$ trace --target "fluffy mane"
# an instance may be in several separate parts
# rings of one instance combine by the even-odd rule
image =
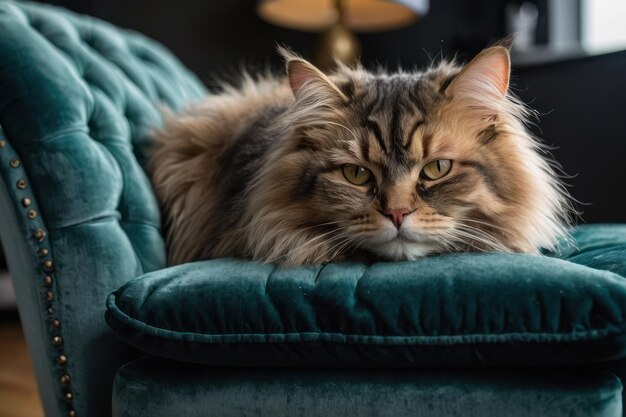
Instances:
[[[399,260],[452,251],[501,251],[539,253],[541,248],[555,248],[559,238],[566,237],[572,211],[571,200],[557,174],[557,166],[525,126],[532,112],[509,91],[510,62],[507,49],[497,45],[484,51],[464,67],[448,61],[440,62],[423,71],[370,73],[360,66],[352,68],[341,65],[327,75],[293,52],[282,49],[288,75],[255,79],[245,75],[238,87],[224,85],[222,92],[211,96],[181,115],[167,115],[165,126],[156,136],[149,168],[163,210],[170,264],[217,257],[237,257],[291,265],[335,261],[357,256]]]

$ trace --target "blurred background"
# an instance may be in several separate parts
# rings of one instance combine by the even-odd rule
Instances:
[[[366,67],[408,68],[422,67],[444,56],[466,61],[483,48],[514,32],[518,34],[513,49],[513,90],[527,103],[540,112],[540,117],[531,128],[548,146],[567,174],[571,193],[580,202],[581,222],[626,222],[626,200],[623,185],[626,174],[626,18],[626,0],[387,0],[211,0],[48,0],[49,3],[103,19],[117,25],[138,31],[161,42],[210,87],[216,88],[218,79],[233,79],[245,66],[249,71],[282,70],[282,64],[276,53],[276,45],[287,45],[306,57],[319,60],[320,33],[328,30],[337,19],[333,11],[338,2],[344,6],[344,30],[352,30],[360,47],[360,57]],[[11,292],[7,274],[0,273],[0,309],[11,309]],[[349,33],[329,40],[338,42],[354,42]]]

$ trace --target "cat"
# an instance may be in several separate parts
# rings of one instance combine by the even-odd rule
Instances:
[[[559,238],[566,237],[572,210],[570,198],[558,176],[556,165],[524,125],[532,112],[509,91],[510,59],[508,48],[497,45],[484,50],[463,67],[444,60],[421,72],[367,72],[362,66],[350,67],[340,64],[328,75],[288,49],[279,50],[286,62],[287,76],[256,78],[244,75],[240,87],[227,85],[181,115],[167,115],[165,125],[155,136],[149,167],[156,192],[164,211],[164,224],[171,265],[209,258],[233,257],[287,265],[315,264],[350,259],[361,254],[383,260],[411,260],[431,254],[465,251],[492,251],[538,253],[541,248],[555,248]]]

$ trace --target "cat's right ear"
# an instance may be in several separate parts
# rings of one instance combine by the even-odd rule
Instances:
[[[338,99],[344,102],[348,100],[344,93],[322,72],[309,62],[299,57],[294,57],[287,60],[287,73],[289,84],[294,95],[294,97],[299,98],[307,94],[311,94],[318,97],[321,96]]]
[[[475,57],[470,63],[465,66],[446,89],[446,90],[462,99],[468,98],[471,99],[481,98],[498,99],[503,99],[506,95],[509,85],[511,63],[508,49],[504,46],[498,45],[484,50]]]

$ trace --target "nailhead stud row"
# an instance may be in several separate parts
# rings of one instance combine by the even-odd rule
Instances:
[[[45,290],[45,300],[47,304],[46,310],[48,315],[51,329],[56,334],[51,336],[50,343],[59,350],[63,345],[63,338],[58,334],[61,327],[61,321],[53,316],[55,311],[51,303],[55,300],[55,295],[52,289],[54,279],[52,274],[54,270],[54,262],[50,259],[44,259],[41,264],[44,274],[42,282]],[[66,368],[69,360],[67,355],[61,350],[55,359],[57,364],[63,367],[63,372],[59,380],[60,384],[64,387],[61,392],[61,397],[68,405],[68,409],[67,413],[68,417],[78,417],[73,405],[74,397],[69,385],[71,380]],[[25,210],[25,214],[28,219],[32,221],[38,218],[38,210],[29,207],[34,203],[31,197],[22,197],[21,204]],[[36,228],[32,235],[38,245],[43,244],[46,240],[47,234],[45,230],[41,228]],[[25,179],[20,179],[14,184],[18,190],[23,190],[27,189],[28,185]],[[18,168],[22,165],[19,158],[15,157],[9,160],[9,166],[14,169]],[[37,254],[40,258],[44,258],[48,256],[50,252],[47,247],[39,247]],[[0,140],[0,150],[6,149],[7,144],[6,140]]]

